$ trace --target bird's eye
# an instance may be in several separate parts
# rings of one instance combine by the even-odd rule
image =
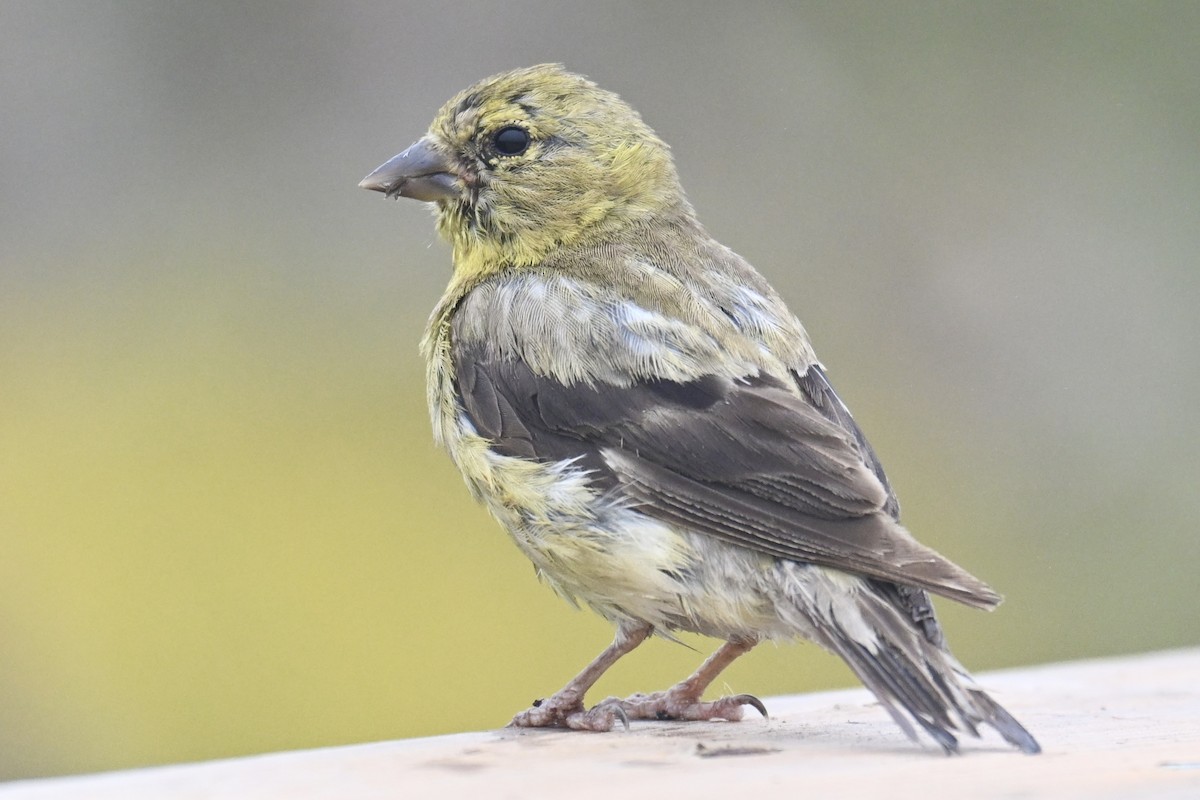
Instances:
[[[522,128],[515,126],[508,126],[497,131],[492,138],[493,145],[499,154],[507,156],[514,156],[523,153],[528,147],[530,143],[530,134]]]

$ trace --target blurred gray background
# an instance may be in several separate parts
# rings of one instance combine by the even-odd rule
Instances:
[[[430,438],[416,340],[450,270],[426,209],[356,189],[359,178],[420,135],[444,100],[479,78],[516,66],[557,60],[625,96],[671,145],[700,219],[771,279],[805,321],[835,383],[882,455],[916,534],[1006,593],[1009,600],[992,616],[941,605],[957,655],[975,670],[1200,643],[1196,393],[1200,390],[1200,5],[1193,3],[780,3],[10,2],[0,4],[0,779],[17,778],[499,726],[533,699],[551,693],[608,642],[608,625],[555,599],[466,491]],[[811,646],[763,647],[737,664],[717,689],[769,694],[853,684],[849,671]],[[615,668],[596,695],[664,688],[694,667],[702,653],[655,641]]]

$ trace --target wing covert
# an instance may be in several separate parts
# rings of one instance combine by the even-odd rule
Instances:
[[[849,428],[837,412],[847,413],[820,373],[797,393],[778,379],[762,375],[732,379],[711,374],[690,382],[647,380],[629,386],[568,384],[534,372],[520,360],[488,358],[484,347],[458,346],[454,353],[460,403],[477,430],[500,454],[549,462],[576,459],[602,488],[619,490],[638,504],[643,513],[772,556],[814,563],[929,590],[977,607],[992,608],[1001,599],[989,587],[912,537],[894,518],[895,499],[869,446],[851,419]],[[826,407],[813,403],[811,391]]]

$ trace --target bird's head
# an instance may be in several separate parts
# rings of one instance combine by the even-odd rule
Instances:
[[[439,232],[454,246],[456,268],[473,272],[539,263],[552,250],[601,239],[631,222],[673,207],[687,208],[669,150],[632,108],[615,95],[557,65],[539,65],[493,76],[460,93],[442,108],[425,136],[367,176],[359,185],[395,197],[406,197],[437,204]]]

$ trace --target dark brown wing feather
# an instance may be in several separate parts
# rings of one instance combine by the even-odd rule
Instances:
[[[873,449],[846,406],[834,390],[820,366],[812,365],[802,374],[793,372],[794,379],[808,401],[827,419],[836,424],[852,436],[864,461],[881,482],[889,495],[883,510],[898,521],[900,514],[900,507],[882,466]]]
[[[929,590],[977,607],[992,608],[1000,598],[987,586],[911,537],[889,514],[894,499],[857,427],[851,431],[772,377],[755,377],[733,380],[711,375],[691,382],[646,381],[630,386],[566,384],[533,372],[523,361],[488,359],[484,346],[457,346],[454,355],[460,401],[479,434],[492,441],[498,453],[548,462],[576,459],[602,488],[622,491],[648,515],[773,556],[814,563]]]
[[[847,431],[854,439],[866,463],[888,492],[888,499],[883,510],[898,521],[900,514],[900,506],[877,456],[863,433],[819,366],[813,365],[803,374],[793,373],[793,377],[807,400],[824,416]],[[944,636],[927,592],[912,586],[875,581],[872,588],[905,612],[921,630],[926,639],[936,646],[944,648]]]

